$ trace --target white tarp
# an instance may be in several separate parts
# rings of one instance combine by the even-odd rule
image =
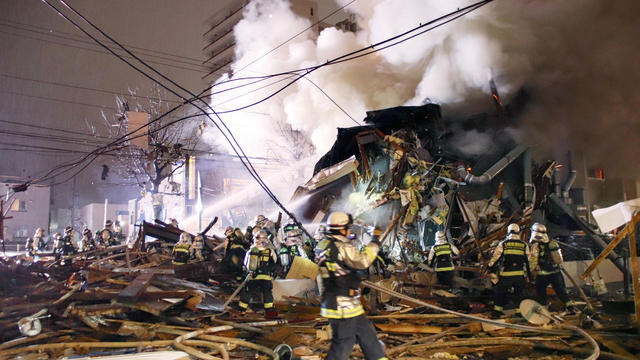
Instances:
[[[640,198],[629,200],[630,201],[621,202],[612,206],[605,208],[593,210],[592,214],[602,232],[605,233],[611,231],[620,226],[625,224],[631,220],[634,212],[640,208]]]

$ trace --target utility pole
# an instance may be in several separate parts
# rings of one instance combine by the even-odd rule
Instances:
[[[4,207],[5,201],[1,199],[0,200],[0,240],[2,243],[2,252],[6,254],[5,240],[4,237],[4,220],[13,218],[11,217],[6,217],[5,215]]]

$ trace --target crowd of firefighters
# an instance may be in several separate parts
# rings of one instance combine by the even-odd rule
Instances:
[[[51,238],[47,238],[43,228],[37,228],[33,237],[26,238],[25,248],[27,255],[34,257],[44,253],[54,252],[56,260],[60,260],[62,265],[66,263],[64,257],[73,254],[121,244],[124,239],[121,226],[117,220],[115,224],[110,220],[106,220],[104,228],[96,231],[94,237],[94,232],[87,228],[82,231],[82,237],[79,246],[75,240],[75,230],[70,226],[66,226],[63,231],[64,235],[59,232],[54,233]]]
[[[277,317],[273,304],[272,281],[275,276],[285,278],[297,256],[314,261],[319,265],[318,286],[322,300],[321,315],[329,319],[333,334],[328,359],[346,359],[357,341],[367,359],[385,359],[383,346],[378,340],[373,325],[367,320],[361,300],[361,283],[375,267],[378,273],[387,274],[385,256],[379,241],[380,230],[368,228],[369,244],[362,245],[351,232],[352,216],[343,212],[335,212],[329,215],[326,225],[320,225],[312,238],[306,237],[295,221],[288,222],[279,236],[280,221],[274,222],[261,215],[244,232],[240,228],[226,227],[225,232],[224,256],[221,264],[227,273],[234,274],[242,289],[236,310],[243,312],[249,311],[249,304],[252,298],[260,299],[267,318]],[[551,285],[568,310],[572,310],[572,303],[569,298],[561,271],[563,259],[558,242],[547,235],[545,224],[533,223],[528,241],[521,239],[521,229],[516,223],[508,225],[506,237],[496,246],[492,256],[483,272],[493,281],[495,292],[493,316],[502,316],[505,304],[511,299],[517,305],[525,293],[527,283],[535,283],[537,301],[545,305],[547,301],[547,287]],[[454,287],[455,260],[460,251],[447,239],[445,231],[436,231],[434,243],[425,262],[428,269],[435,271],[438,284],[450,288]],[[119,225],[108,220],[103,229],[94,232],[84,229],[80,250],[84,251],[120,244],[123,238]],[[177,266],[187,263],[192,259],[203,260],[204,235],[200,234],[192,238],[188,232],[182,232],[172,251],[173,264]],[[73,228],[67,226],[63,236],[57,232],[54,236],[53,250],[58,260],[78,251],[73,238]],[[26,248],[29,255],[36,256],[47,249],[43,228],[38,228],[33,238],[27,240]],[[178,227],[174,219],[169,226]]]

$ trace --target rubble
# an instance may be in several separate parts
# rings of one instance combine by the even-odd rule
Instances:
[[[586,358],[633,359],[640,355],[640,336],[631,318],[605,312],[603,299],[586,293],[565,268],[562,273],[573,283],[576,312],[560,312],[555,298],[547,310],[525,301],[498,319],[488,314],[492,300],[486,265],[495,246],[507,235],[507,224],[516,223],[526,230],[535,221],[546,221],[551,233],[561,233],[553,217],[559,213],[572,219],[602,250],[580,278],[585,279],[626,238],[635,252],[636,214],[609,244],[570,210],[554,192],[551,175],[555,162],[533,164],[529,150],[505,136],[493,152],[481,157],[466,154],[448,139],[449,133],[435,104],[419,107],[396,108],[369,113],[366,120],[370,125],[340,130],[335,146],[318,162],[314,177],[296,190],[294,197],[310,196],[304,208],[298,209],[301,217],[318,224],[332,208],[345,206],[356,218],[355,231],[366,244],[365,228],[373,223],[383,230],[380,241],[390,247],[389,262],[370,274],[364,285],[371,291],[362,298],[390,359],[541,359]],[[332,334],[326,319],[320,317],[320,303],[315,280],[319,269],[313,261],[296,256],[283,279],[272,280],[278,319],[265,321],[260,309],[243,315],[230,306],[244,283],[234,274],[226,274],[222,261],[225,238],[206,235],[216,218],[202,232],[188,236],[200,239],[197,255],[180,265],[172,260],[172,250],[184,233],[172,224],[143,222],[135,244],[106,247],[55,258],[54,254],[38,253],[39,262],[29,255],[3,259],[0,263],[0,358],[41,359],[80,356],[119,355],[129,358],[146,353],[154,358],[230,359],[234,358],[319,359],[327,352]],[[437,229],[442,229],[459,250],[453,288],[438,284],[433,270],[425,260]],[[637,291],[638,266],[635,260],[631,273]],[[350,358],[364,358],[356,347]],[[349,199],[340,205],[336,199]]]

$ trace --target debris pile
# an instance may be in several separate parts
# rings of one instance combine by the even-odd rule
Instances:
[[[438,105],[397,108],[368,113],[367,126],[341,129],[334,147],[317,163],[314,178],[296,190],[294,197],[309,196],[296,214],[316,225],[337,209],[354,214],[353,234],[365,244],[378,231],[380,241],[388,247],[362,276],[364,287],[357,291],[391,359],[460,359],[589,358],[632,359],[640,355],[640,337],[628,317],[604,313],[601,299],[587,297],[576,283],[571,302],[559,303],[555,296],[547,308],[531,300],[515,301],[503,312],[493,313],[492,275],[508,276],[502,269],[491,269],[490,259],[505,238],[526,243],[550,238],[564,248],[563,238],[568,230],[583,229],[587,247],[607,247],[584,274],[592,271],[607,255],[620,262],[612,248],[635,230],[638,214],[609,245],[566,205],[565,192],[554,177],[556,162],[533,163],[529,148],[519,145],[504,133],[481,156],[466,152],[442,118]],[[260,215],[246,232],[228,226],[224,237],[206,235],[217,219],[198,234],[188,234],[172,224],[143,222],[135,244],[104,247],[72,254],[29,254],[0,261],[0,358],[43,359],[70,356],[95,356],[155,352],[159,359],[178,354],[200,359],[322,359],[330,347],[332,335],[328,319],[320,317],[320,296],[315,282],[319,267],[313,262],[313,247],[324,238],[320,229],[314,239],[303,239],[304,225],[294,219],[280,230],[281,217],[275,223]],[[258,280],[273,284],[273,304],[263,299],[264,310],[254,304],[247,313],[234,300],[249,278],[243,271],[252,269],[242,262],[250,238],[265,244],[266,259],[277,265]],[[555,272],[537,275],[573,278],[562,268],[562,258],[549,265]],[[432,264],[434,254],[449,256],[445,268]],[[444,269],[457,275],[448,283],[435,274]],[[532,297],[530,285],[519,294],[516,287],[509,297]],[[507,249],[505,253],[525,258],[525,250]],[[365,358],[360,348],[356,347],[349,358]],[[535,222],[547,225],[535,227],[538,235],[528,233]],[[543,257],[540,246],[535,256]],[[560,251],[545,245],[548,251]],[[281,278],[270,279],[277,272]]]

